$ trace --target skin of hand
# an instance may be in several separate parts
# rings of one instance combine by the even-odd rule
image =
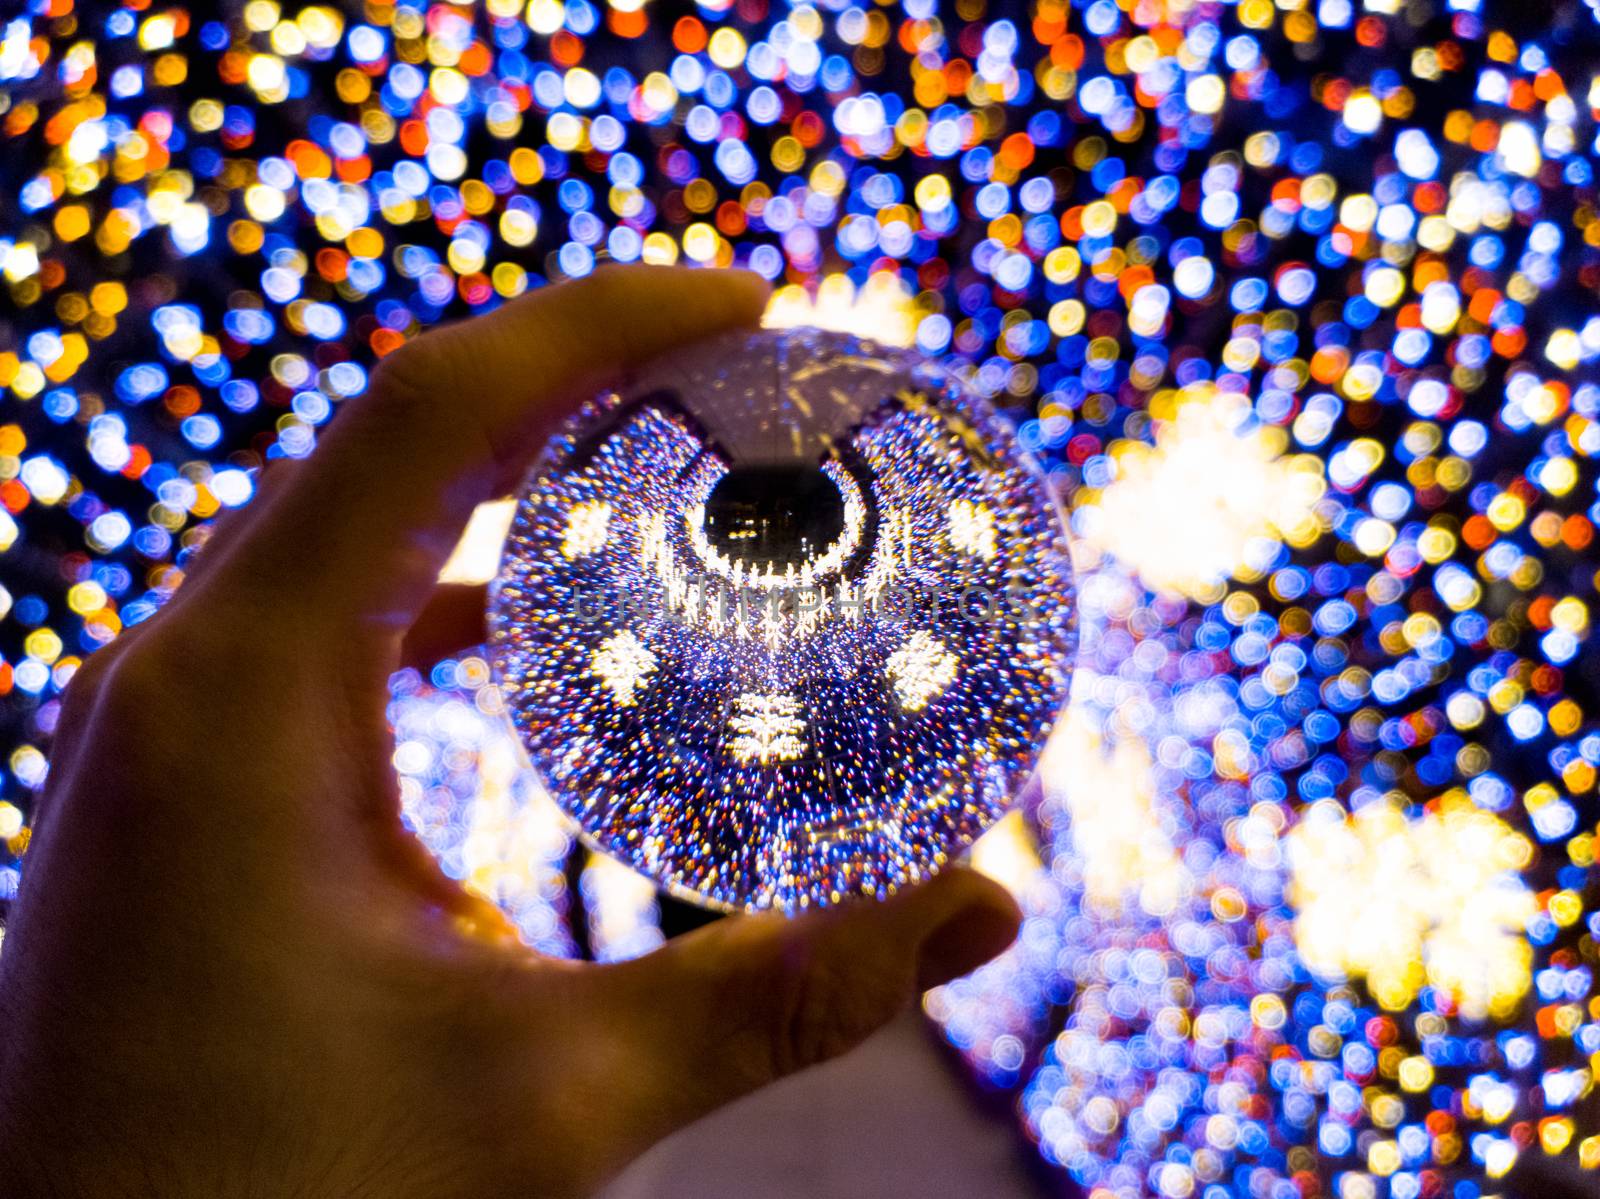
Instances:
[[[759,320],[766,285],[744,272],[616,267],[520,298],[483,317],[427,333],[387,358],[313,454],[222,525],[192,576],[159,614],[89,658],[67,690],[21,887],[0,959],[0,1191],[19,1196],[485,1197],[588,1194],[658,1138],[746,1092],[848,1050],[913,1000],[917,990],[972,970],[1012,941],[1019,913],[1001,887],[959,867],[899,894],[788,918],[772,913],[721,920],[633,962],[602,966],[540,959],[515,941],[497,912],[456,887],[401,825],[385,710],[388,675],[474,505],[514,488],[532,454],[576,401],[616,373],[686,341]]]

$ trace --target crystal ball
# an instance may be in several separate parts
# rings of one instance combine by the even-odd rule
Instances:
[[[630,864],[682,898],[720,909],[801,908],[890,893],[933,874],[1003,815],[1028,780],[1070,684],[1075,610],[1068,547],[1055,499],[1008,423],[950,373],[919,356],[837,333],[805,329],[733,333],[674,351],[588,403],[544,448],[521,492],[490,606],[490,654],[509,714],[539,776],[591,846]]]

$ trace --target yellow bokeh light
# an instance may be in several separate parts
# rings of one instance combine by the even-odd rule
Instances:
[[[1157,916],[1169,914],[1194,885],[1177,850],[1159,821],[1153,759],[1148,745],[1136,735],[1109,740],[1079,709],[1073,706],[1052,735],[1041,761],[1040,774],[1047,788],[1061,795],[1071,816],[1071,837],[1082,859],[1087,903],[1112,916],[1136,908]]]
[[[711,36],[707,49],[708,54],[714,63],[725,70],[737,69],[743,62],[747,47],[745,39],[737,30],[724,26]]]
[[[1368,134],[1375,132],[1381,124],[1384,115],[1381,103],[1371,91],[1365,88],[1359,88],[1352,92],[1346,101],[1342,115],[1343,123],[1354,132]]]
[[[1476,807],[1462,790],[1440,796],[1420,817],[1408,816],[1398,798],[1379,800],[1351,814],[1330,800],[1316,803],[1289,835],[1290,901],[1296,907],[1295,938],[1310,969],[1327,978],[1363,977],[1378,1004],[1393,1012],[1405,1009],[1425,983],[1448,995],[1470,1019],[1505,1018],[1527,990],[1531,980],[1532,950],[1522,932],[1537,910],[1536,900],[1517,873],[1532,859],[1531,842],[1493,814]]]
[[[877,272],[858,290],[846,274],[825,275],[813,293],[795,284],[778,288],[771,297],[762,324],[768,328],[815,327],[849,333],[885,344],[903,347],[913,345],[919,316],[913,298],[896,272]]]
[[[1312,455],[1285,455],[1283,431],[1249,423],[1249,400],[1202,384],[1152,401],[1152,413],[1163,417],[1157,427],[1154,446],[1129,440],[1112,445],[1117,477],[1103,492],[1086,496],[1079,509],[1086,546],[1131,565],[1147,585],[1199,599],[1220,598],[1216,590],[1225,579],[1250,575],[1254,558],[1282,540],[1303,548],[1324,531],[1315,511],[1326,487],[1321,461]]]

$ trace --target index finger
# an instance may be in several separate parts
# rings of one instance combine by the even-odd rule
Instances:
[[[582,279],[541,289],[484,316],[429,332],[383,360],[367,392],[336,420],[302,472],[242,534],[200,584],[256,609],[285,614],[305,631],[355,635],[371,630],[396,638],[418,613],[473,507],[511,485],[525,462],[581,394],[594,391],[609,377],[676,345],[757,321],[767,296],[764,280],[743,271],[611,266]]]

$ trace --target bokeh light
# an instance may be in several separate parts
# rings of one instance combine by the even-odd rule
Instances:
[[[305,456],[381,358],[427,327],[612,260],[747,266],[779,284],[774,318],[858,327],[941,359],[1009,416],[1046,467],[1078,535],[1082,648],[1073,701],[1029,806],[1031,841],[1008,823],[992,855],[1029,913],[1019,944],[996,963],[928,995],[925,1007],[988,1085],[1009,1090],[1037,1151],[1094,1197],[1411,1199],[1489,1195],[1521,1155],[1565,1154],[1600,1167],[1600,1129],[1584,1115],[1600,1046],[1594,863],[1600,733],[1591,629],[1596,590],[1600,219],[1595,187],[1600,41],[1591,4],[1486,5],[1477,0],[1040,0],[1027,10],[989,0],[668,5],[558,0],[229,6],[34,0],[0,26],[0,142],[8,202],[0,238],[0,720],[0,896],[19,885],[61,692],[84,657],[159,610],[222,512],[248,503],[268,459]],[[529,940],[551,951],[614,957],[649,948],[666,909],[633,875],[565,852],[493,742],[495,703],[466,657],[394,685],[409,818],[458,874],[508,906]]]

